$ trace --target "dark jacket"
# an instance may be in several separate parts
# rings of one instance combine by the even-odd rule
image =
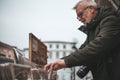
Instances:
[[[108,8],[103,7],[101,8],[97,8],[98,12],[96,16],[86,27],[80,28],[81,29],[88,35],[86,40],[82,47],[76,52],[75,53],[68,56],[64,57],[65,62],[67,66],[67,67],[71,67],[75,66],[84,65],[88,66],[91,70],[93,74],[94,80],[120,80],[120,46],[120,18],[116,16],[116,15],[115,11],[112,11],[112,10]]]

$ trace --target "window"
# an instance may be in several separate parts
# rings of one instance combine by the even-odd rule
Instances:
[[[56,52],[56,58],[59,58],[59,52]]]
[[[52,48],[52,44],[51,45],[50,43],[49,48]]]
[[[57,50],[59,47],[58,43],[56,46]]]
[[[66,45],[63,45],[63,49],[66,49]]]
[[[52,52],[50,52],[49,54],[48,52],[48,56],[51,60],[52,56]]]
[[[66,52],[63,52],[63,57],[66,56]]]

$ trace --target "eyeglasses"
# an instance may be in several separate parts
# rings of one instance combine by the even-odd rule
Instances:
[[[76,16],[81,18],[82,17],[84,12],[88,7],[85,8],[77,14],[78,15]]]

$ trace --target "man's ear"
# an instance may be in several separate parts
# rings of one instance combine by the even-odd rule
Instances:
[[[95,12],[95,8],[92,6],[90,6],[88,7],[90,12],[94,13]]]

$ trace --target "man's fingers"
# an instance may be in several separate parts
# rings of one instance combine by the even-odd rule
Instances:
[[[44,70],[47,71],[50,69],[51,64],[48,64],[44,66]]]

